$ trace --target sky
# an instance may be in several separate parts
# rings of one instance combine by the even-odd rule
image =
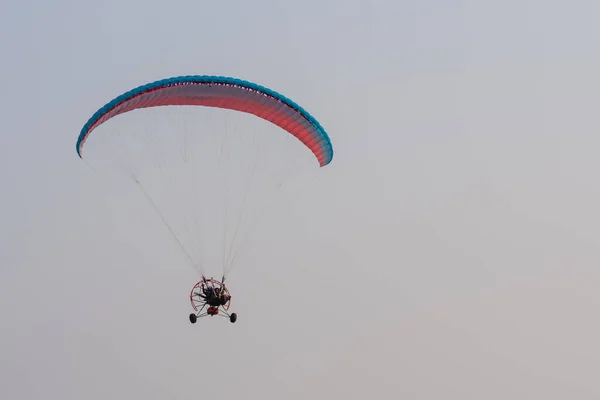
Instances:
[[[0,118],[0,316],[0,392],[5,399],[185,399],[189,398],[254,399],[361,399],[372,396],[384,399],[597,399],[600,395],[598,378],[600,322],[598,318],[600,266],[598,159],[600,6],[596,1],[352,1],[309,0],[301,3],[269,1],[79,1],[4,2],[0,16]],[[83,124],[104,103],[133,87],[162,78],[189,74],[234,76],[267,86],[293,99],[314,115],[329,133],[335,152],[333,162],[322,170],[298,198],[265,222],[244,264],[236,267],[228,278],[238,322],[210,319],[189,324],[189,291],[198,278],[143,200],[124,190],[110,190],[76,154],[75,142]]]

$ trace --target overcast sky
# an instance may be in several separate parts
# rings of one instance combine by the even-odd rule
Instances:
[[[296,3],[281,1],[73,1],[55,0],[26,2],[8,1],[0,13],[0,108],[2,127],[0,134],[0,397],[7,399],[275,399],[475,399],[595,399],[599,397],[600,332],[599,141],[600,2],[589,0],[344,1],[310,0]],[[227,75],[253,81],[283,93],[311,112],[330,134],[336,154],[295,203],[264,225],[246,265],[238,265],[228,279],[239,321],[205,320],[190,325],[188,293],[197,279],[160,224],[154,221],[131,193],[107,192],[89,167],[76,156],[75,143],[81,127],[100,106],[122,92],[156,79],[185,74]]]

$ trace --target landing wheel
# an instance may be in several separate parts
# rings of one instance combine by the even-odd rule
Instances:
[[[189,319],[192,324],[196,323],[197,319],[197,318],[196,314],[193,314],[193,313],[189,315]]]
[[[237,315],[236,313],[232,313],[230,316],[230,321],[231,323],[235,323],[237,319]]]

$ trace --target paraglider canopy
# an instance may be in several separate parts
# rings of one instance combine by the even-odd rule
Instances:
[[[332,161],[333,151],[330,139],[317,120],[293,101],[274,91],[253,83],[235,78],[215,76],[203,76],[195,75],[168,78],[140,86],[117,97],[97,111],[87,122],[82,129],[76,145],[78,155],[81,157],[82,148],[87,138],[94,129],[108,120],[120,114],[143,108],[174,105],[188,105],[224,108],[253,114],[277,125],[295,136],[313,152],[322,167]]]

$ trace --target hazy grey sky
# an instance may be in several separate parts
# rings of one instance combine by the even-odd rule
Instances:
[[[596,1],[305,1],[66,1],[6,2],[0,14],[0,109],[3,117],[0,138],[0,316],[0,396],[4,399],[302,399],[311,398],[362,399],[374,396],[384,399],[597,399],[600,395],[599,367],[600,193],[598,179],[600,64],[600,4]],[[247,264],[236,267],[229,280],[239,321],[207,320],[191,326],[187,294],[197,278],[159,225],[145,211],[131,212],[133,196],[103,191],[94,174],[75,154],[75,141],[83,124],[98,107],[122,92],[149,81],[182,74],[223,74],[257,82],[291,97],[317,117],[330,134],[336,153],[333,161],[283,216],[269,220]]]

